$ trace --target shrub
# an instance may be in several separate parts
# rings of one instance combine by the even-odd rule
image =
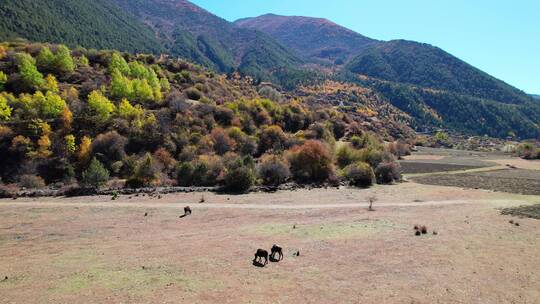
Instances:
[[[519,145],[517,149],[518,156],[524,159],[535,159],[540,156],[538,152],[539,149],[533,144],[531,143],[524,143],[520,145]]]
[[[201,99],[202,98],[202,94],[198,89],[194,88],[190,88],[185,91],[186,96],[188,99],[197,100],[197,101]]]
[[[289,168],[288,164],[277,155],[269,155],[263,157],[259,166],[258,167],[258,175],[264,185],[268,185],[275,186],[279,185],[285,182],[289,179],[291,174]]]
[[[159,176],[159,171],[156,166],[151,155],[148,152],[143,159],[138,163],[135,169],[134,175],[126,182],[126,186],[130,188],[134,188],[147,187],[151,185],[158,180]]]
[[[410,153],[411,149],[409,145],[399,141],[395,141],[395,142],[390,143],[387,145],[387,149],[389,153],[393,154],[395,156],[399,159],[400,159],[404,156],[412,154]]]
[[[191,186],[194,184],[193,179],[195,169],[192,163],[188,162],[183,162],[178,165],[176,173],[177,177],[177,182],[178,186],[186,187]]]
[[[44,188],[46,185],[44,180],[40,176],[34,175],[22,175],[19,179],[19,186],[22,187],[30,189],[37,189]]]
[[[213,186],[217,185],[224,170],[222,161],[220,157],[216,156],[201,155],[198,159],[190,163],[186,162],[180,164],[177,170],[177,180],[179,185],[184,186]]]
[[[223,155],[228,152],[234,150],[236,144],[223,129],[219,128],[216,128],[212,130],[211,135],[212,140],[214,149],[215,152],[220,155]]]
[[[280,127],[276,125],[270,126],[265,128],[261,133],[259,137],[259,142],[258,151],[260,155],[270,150],[276,151],[280,151],[284,149],[285,143],[287,139],[286,135]]]
[[[337,151],[336,154],[336,160],[337,164],[340,168],[344,168],[348,166],[349,165],[361,160],[362,159],[362,155],[360,151],[353,149],[350,145],[346,144],[340,146]]]
[[[97,136],[91,145],[92,154],[105,163],[112,164],[113,162],[122,160],[125,156],[125,147],[127,143],[127,139],[119,134],[115,131],[111,131]]]
[[[247,166],[240,166],[227,169],[223,180],[224,184],[224,190],[228,192],[239,193],[243,193],[249,190],[253,186],[255,181],[255,177],[252,169]]]
[[[291,166],[291,171],[295,179],[300,182],[319,182],[328,179],[333,173],[332,157],[324,144],[319,141],[310,140],[301,145],[303,146],[296,147],[289,151],[288,155],[288,159]]]
[[[82,174],[82,185],[86,187],[97,189],[103,185],[107,182],[109,178],[109,174],[108,170],[104,167],[102,163],[95,158],[93,158],[89,166]]]
[[[16,196],[18,189],[12,185],[5,185],[0,182],[0,198],[11,198]]]
[[[384,162],[380,164],[376,167],[375,174],[377,181],[377,183],[382,184],[390,184],[401,179],[401,175],[399,171],[399,165],[395,162]]]
[[[262,86],[264,87],[260,88],[258,92],[260,96],[271,100],[277,102],[279,102],[283,100],[283,95],[278,91],[272,87],[270,86]]]
[[[372,186],[375,179],[375,175],[373,169],[367,163],[361,162],[357,162],[348,166],[344,170],[344,178],[349,181],[351,185],[359,187],[368,187]]]

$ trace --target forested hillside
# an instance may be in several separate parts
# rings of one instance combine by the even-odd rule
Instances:
[[[255,30],[237,28],[231,23],[210,13],[188,1],[182,0],[175,1],[159,0],[112,0],[117,4],[134,15],[141,21],[151,26],[170,53],[211,67],[221,72],[228,73],[235,70],[258,78],[280,81],[273,75],[276,70],[298,67],[302,63],[294,52],[276,42],[275,40],[263,33]]]
[[[87,48],[106,49],[116,49],[134,52],[158,53],[164,50],[152,31],[146,26],[142,24],[108,0],[81,1],[77,0],[49,0],[45,1],[23,0],[2,0],[0,4],[0,40],[23,38],[33,41],[42,42],[61,43],[73,46],[82,46]]]
[[[254,86],[251,78],[243,78],[236,73],[227,77],[187,62],[146,55],[123,54],[116,51],[71,50],[61,45],[2,43],[0,47],[0,175],[3,183],[15,183],[21,187],[38,188],[44,185],[97,188],[113,180],[115,186],[138,187],[164,185],[197,186],[219,186],[228,191],[247,191],[253,184],[276,185],[290,181],[301,183],[318,183],[348,181],[356,185],[369,186],[376,177],[379,182],[389,182],[398,176],[394,159],[407,151],[405,145],[398,143],[386,145],[370,129],[386,135],[385,140],[393,141],[392,133],[404,138],[414,135],[406,125],[406,116],[394,108],[396,120],[385,122],[395,116],[376,111],[388,111],[369,93],[356,88],[342,90],[356,94],[357,100],[345,108],[312,102],[318,97],[306,87],[302,98],[288,98],[270,85]]]
[[[505,103],[522,103],[531,99],[521,91],[481,71],[436,47],[411,41],[397,40],[375,45],[363,51],[361,55],[354,59],[346,66],[346,70],[355,74],[365,75],[373,78],[406,84],[410,84],[424,88],[448,91],[480,98],[493,100]]]
[[[509,136],[517,136],[521,138],[540,138],[540,104],[532,100],[517,104],[502,103],[497,101],[470,96],[448,91],[439,91],[408,85],[366,78],[362,78],[359,82],[371,88],[385,99],[398,108],[412,116],[414,120],[413,126],[420,130],[427,128],[443,128],[469,135],[485,135],[502,138]]]

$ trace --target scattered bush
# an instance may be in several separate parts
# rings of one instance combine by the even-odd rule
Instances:
[[[411,149],[409,145],[405,143],[398,141],[394,141],[396,142],[388,143],[387,148],[388,152],[400,159],[404,156],[410,155],[411,153]]]
[[[289,151],[287,157],[291,167],[291,171],[295,179],[300,182],[319,182],[324,181],[333,175],[333,169],[332,158],[327,148],[322,142],[314,140],[309,140],[301,146],[295,147]]]
[[[359,161],[363,159],[363,155],[360,151],[353,149],[350,145],[346,144],[342,144],[338,149],[336,153],[336,160],[337,164],[340,168],[344,168],[351,164],[352,164]]]
[[[375,179],[375,175],[373,169],[367,163],[361,162],[357,162],[350,165],[345,168],[343,173],[344,177],[351,185],[364,188],[369,187],[373,185]]]
[[[260,137],[258,150],[259,154],[263,154],[268,151],[271,150],[275,152],[278,151],[283,151],[287,137],[280,126],[275,125],[264,128],[259,137]]]
[[[267,155],[262,157],[261,163],[258,167],[258,176],[261,180],[263,185],[273,186],[277,186],[285,182],[290,178],[291,174],[289,169],[289,165],[277,155]]]
[[[524,143],[520,145],[519,145],[517,149],[517,154],[518,152],[519,157],[530,160],[540,158],[540,148],[535,145],[536,144],[530,143]]]
[[[390,184],[401,179],[401,175],[399,171],[399,166],[397,163],[393,162],[385,162],[378,165],[375,171],[375,175],[377,180],[377,183],[382,184]]]
[[[110,165],[115,162],[123,159],[126,155],[125,151],[125,147],[127,143],[127,139],[115,131],[111,131],[103,134],[98,135],[92,143],[91,146],[92,155],[93,155],[103,162]]]
[[[228,192],[237,193],[243,193],[249,190],[253,186],[255,181],[255,177],[252,169],[247,166],[238,166],[227,169],[223,180],[224,186],[224,190]]]
[[[46,185],[44,179],[39,176],[26,174],[28,175],[22,175],[19,179],[19,184],[18,182],[19,187],[21,187],[29,189],[37,189],[44,188]]]
[[[197,100],[197,101],[201,99],[202,98],[202,94],[198,89],[194,88],[191,88],[185,91],[185,93],[187,98],[193,100]]]
[[[219,182],[221,176],[224,170],[223,162],[220,157],[216,156],[201,155],[199,158],[189,163],[184,162],[180,164],[177,170],[177,184],[183,186],[216,186]]]
[[[159,171],[156,166],[152,157],[148,152],[143,158],[137,165],[133,176],[127,180],[126,185],[129,188],[135,188],[148,187],[153,185],[153,183],[157,181],[159,177]]]

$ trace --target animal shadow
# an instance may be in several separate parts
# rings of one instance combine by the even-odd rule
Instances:
[[[266,265],[258,261],[254,260],[253,261],[253,266],[262,268],[266,267],[264,266]]]

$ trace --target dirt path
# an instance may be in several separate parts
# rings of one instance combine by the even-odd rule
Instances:
[[[14,202],[0,203],[0,208],[5,207],[34,207],[45,208],[68,207],[88,207],[111,208],[128,208],[132,207],[137,208],[165,208],[182,209],[187,205],[178,203],[171,204],[169,203],[142,203],[138,202],[128,203],[101,202],[89,203],[61,202],[36,202]],[[192,209],[252,209],[275,210],[283,209],[290,210],[313,209],[332,209],[355,208],[364,208],[370,205],[366,202],[361,203],[331,204],[301,204],[287,205],[265,204],[241,204],[223,203],[190,205]],[[501,200],[457,200],[435,201],[425,201],[401,203],[375,203],[375,207],[423,207],[455,205],[474,204],[485,204],[489,203],[498,205],[502,203],[510,205],[522,203],[524,201],[499,199]]]
[[[487,167],[462,170],[450,171],[436,172],[422,173],[418,173],[404,174],[405,179],[409,178],[420,177],[438,175],[446,174],[450,175],[454,174],[473,173],[483,172],[487,172],[505,169],[509,168],[505,165],[500,165],[498,166]]]

